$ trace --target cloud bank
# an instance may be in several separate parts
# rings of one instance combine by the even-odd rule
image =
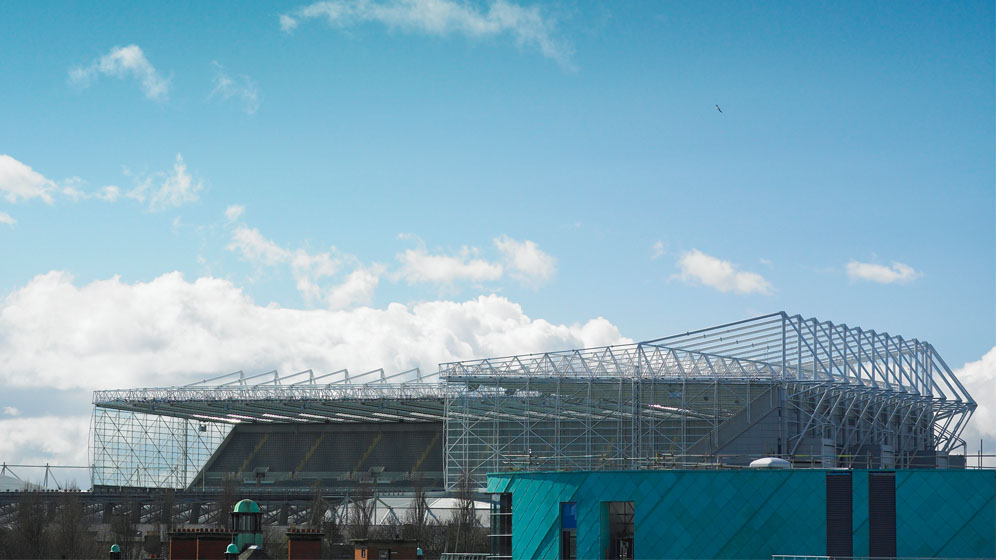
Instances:
[[[979,405],[963,434],[967,446],[967,454],[977,453],[980,438],[986,440],[986,453],[991,454],[996,453],[996,347],[992,347],[980,360],[967,363],[953,372]],[[990,461],[990,466],[996,466],[996,462]]]
[[[227,280],[208,277],[187,281],[178,273],[165,274],[148,282],[126,283],[115,277],[78,286],[67,273],[55,271],[39,276],[4,298],[0,311],[0,383],[9,386],[84,389],[177,385],[233,370],[297,372],[306,369],[332,371],[345,367],[357,372],[382,367],[391,372],[417,367],[432,371],[438,362],[488,356],[628,342],[614,325],[600,317],[574,325],[554,324],[527,316],[518,304],[494,294],[464,301],[429,301],[408,306],[395,302],[382,309],[362,307],[346,311],[323,309],[306,310],[257,305],[240,289]],[[346,285],[364,287],[362,272],[346,281]]]
[[[275,369],[285,373],[301,371],[331,372],[345,367],[356,373],[382,367],[390,373],[417,367],[433,372],[439,362],[486,356],[631,342],[609,321],[599,316],[578,324],[556,324],[526,315],[521,306],[501,296],[489,295],[463,301],[431,301],[410,305],[393,303],[382,309],[363,307],[347,311],[324,309],[305,310],[258,305],[230,281],[208,277],[188,281],[176,271],[145,282],[127,283],[116,277],[80,285],[66,272],[54,271],[38,276],[0,302],[0,386],[85,391],[98,389],[181,385],[231,371],[261,372]],[[65,410],[65,416],[20,414],[10,406],[0,420],[0,458],[10,463],[86,465],[90,407],[82,404],[80,409]],[[363,291],[371,282],[362,267],[350,273],[340,292]],[[333,297],[356,298],[353,294]]]
[[[7,463],[38,465],[49,463],[56,465],[82,466],[88,464],[88,451],[87,446],[90,418],[87,413],[69,416],[44,416],[9,418],[0,419],[0,433],[5,434],[0,440],[0,455]],[[82,471],[79,475],[86,476],[86,471]],[[38,479],[30,482],[42,482]]]
[[[493,1],[485,10],[466,3],[449,0],[385,0],[380,2],[365,0],[332,0],[312,3],[279,17],[282,31],[292,32],[303,22],[314,19],[324,19],[331,27],[344,28],[369,23],[378,23],[394,30],[438,36],[456,34],[475,39],[509,35],[520,48],[536,49],[544,56],[567,68],[573,68],[572,58],[573,50],[569,43],[556,37],[555,24],[536,7],[525,7],[503,0]]]

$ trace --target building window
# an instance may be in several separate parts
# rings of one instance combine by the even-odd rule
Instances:
[[[634,523],[635,510],[634,502],[603,502],[603,514],[608,516],[608,535],[609,541],[605,547],[608,558],[615,560],[630,560],[635,558]]]
[[[512,493],[497,493],[491,495],[490,539],[491,549],[490,559],[512,559]]]
[[[573,502],[561,503],[561,560],[577,560],[577,505]]]

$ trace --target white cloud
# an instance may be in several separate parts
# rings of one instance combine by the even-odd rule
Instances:
[[[526,285],[536,286],[552,279],[556,272],[556,259],[550,255],[542,251],[535,242],[529,240],[519,241],[503,235],[493,240],[494,244],[503,255],[507,268],[512,271],[511,276]]]
[[[407,306],[395,302],[382,309],[360,307],[349,311],[322,309],[303,310],[258,305],[229,281],[209,277],[187,282],[180,273],[167,273],[149,282],[129,284],[116,277],[77,286],[70,275],[55,271],[36,277],[3,299],[0,309],[0,385],[86,389],[179,385],[225,371],[300,371],[304,369],[331,371],[344,367],[356,372],[382,367],[391,372],[418,366],[431,371],[441,361],[628,342],[614,325],[599,317],[577,325],[554,324],[527,316],[519,305],[495,294],[461,302],[433,301]]]
[[[492,261],[480,256],[480,249],[464,245],[456,254],[433,254],[426,249],[422,240],[412,234],[399,234],[398,238],[403,240],[414,239],[419,243],[419,247],[407,250],[395,256],[401,266],[395,275],[395,279],[404,279],[408,284],[425,283],[450,286],[458,282],[469,282],[478,283],[501,280],[507,274],[523,285],[535,288],[553,278],[556,272],[556,259],[540,249],[535,242],[528,240],[519,241],[504,234],[491,240],[501,256],[501,261]]]
[[[248,76],[244,75],[234,78],[228,74],[222,65],[215,60],[214,64],[216,71],[214,81],[214,87],[209,98],[219,97],[225,100],[236,98],[241,102],[244,111],[248,114],[255,114],[261,103],[258,87]]]
[[[226,218],[229,222],[233,222],[240,218],[245,212],[245,207],[242,205],[231,205],[226,208],[225,213]]]
[[[666,249],[662,240],[657,240],[651,247],[652,254],[651,259],[655,260],[665,255],[666,253]]]
[[[76,188],[84,182],[76,176],[65,181],[60,189],[61,194],[74,201],[77,202],[82,199],[88,198],[88,194],[78,188]]]
[[[326,299],[330,309],[345,309],[358,304],[370,304],[384,270],[382,266],[375,265],[371,267],[359,267],[349,273],[344,282],[331,288],[328,292]]]
[[[298,24],[298,20],[296,18],[286,14],[279,15],[279,21],[281,29],[285,32],[290,32],[297,28]]]
[[[459,281],[483,282],[499,280],[503,274],[503,268],[501,264],[491,262],[477,257],[478,249],[463,247],[457,255],[430,254],[423,246],[415,249],[409,249],[396,256],[401,265],[398,275],[410,284],[421,283],[431,283],[449,285]]]
[[[314,301],[322,300],[327,301],[332,297],[332,293],[323,288],[321,281],[326,278],[331,278],[341,270],[343,260],[352,258],[340,255],[335,247],[331,247],[329,251],[312,254],[302,249],[293,250],[287,249],[263,236],[257,229],[241,225],[232,230],[231,241],[227,248],[232,251],[239,253],[244,260],[259,266],[275,267],[283,265],[289,266],[296,282],[296,288],[308,299]],[[353,288],[349,289],[341,287],[335,297],[337,302],[343,302],[346,293],[360,294],[354,290],[358,280],[354,280]],[[367,271],[370,275],[381,269],[375,267]],[[373,282],[372,286],[367,285],[371,291],[378,283]]]
[[[466,3],[449,0],[385,0],[380,2],[363,0],[332,0],[313,3],[279,17],[281,29],[291,33],[303,20],[324,19],[332,26],[342,28],[373,22],[379,23],[391,29],[440,36],[458,34],[475,39],[510,35],[519,47],[537,49],[546,57],[557,62],[566,68],[573,68],[572,58],[573,50],[569,43],[556,37],[554,21],[543,15],[537,7],[525,7],[503,0],[492,1],[486,10]]]
[[[38,465],[50,464],[83,466],[88,464],[88,451],[87,446],[90,418],[85,409],[68,416],[46,416],[7,418],[0,419],[0,433],[5,434],[0,440],[0,455],[6,463]],[[82,479],[78,481],[80,486],[89,485],[85,470],[75,474]],[[22,478],[30,473],[20,471]],[[65,476],[67,471],[60,471],[59,476]],[[39,478],[30,482],[42,482]],[[65,477],[59,481],[66,482]]]
[[[279,246],[279,245],[263,236],[258,229],[245,226],[239,226],[233,230],[231,243],[226,247],[230,250],[239,252],[246,261],[272,266],[291,261],[293,256],[292,252]]]
[[[115,202],[121,195],[119,187],[112,185],[102,187],[97,193],[96,192],[93,196],[106,202]]]
[[[895,262],[889,267],[878,264],[860,262],[852,260],[846,266],[847,275],[852,280],[861,280],[874,282],[882,284],[903,283],[908,283],[922,276],[922,273],[903,263]]]
[[[963,434],[967,444],[967,453],[977,452],[980,438],[986,441],[986,452],[990,454],[996,452],[996,347],[992,347],[980,360],[967,363],[953,372],[977,403],[978,407]],[[990,466],[996,466],[990,458]]]
[[[77,285],[68,273],[54,271],[36,277],[0,301],[0,388],[29,387],[78,391],[119,388],[181,385],[229,371],[261,372],[276,369],[286,374],[311,368],[317,372],[331,372],[345,367],[356,373],[382,367],[390,373],[417,367],[432,373],[439,362],[489,356],[631,342],[612,323],[600,317],[570,326],[529,317],[518,304],[493,294],[464,301],[431,301],[409,306],[393,303],[384,308],[361,307],[350,310],[283,308],[257,305],[240,289],[227,280],[206,277],[187,282],[179,272],[167,273],[149,282],[125,283],[118,277]],[[21,417],[0,420],[0,457],[12,463],[86,465],[89,407],[81,402],[80,409],[67,409],[64,417],[49,416]],[[363,285],[362,274],[351,275],[345,284]]]
[[[341,260],[332,252],[336,250],[332,246],[332,251],[311,254],[301,249],[295,250],[290,262],[292,272],[296,280],[296,287],[307,298],[313,300],[322,300],[326,295],[320,283],[322,279],[332,277],[340,270]]]
[[[16,407],[10,406],[5,406],[2,410],[2,414],[9,416],[17,416],[21,413]]]
[[[140,47],[133,44],[123,47],[114,47],[105,55],[94,61],[87,67],[77,67],[69,70],[69,77],[71,82],[82,87],[87,87],[100,75],[107,75],[121,78],[127,75],[140,81],[141,87],[147,98],[154,100],[164,100],[168,98],[169,80],[163,77],[159,73],[148,60]]]
[[[692,284],[700,284],[711,287],[723,293],[732,292],[739,294],[771,294],[773,290],[772,286],[764,277],[757,273],[741,271],[731,263],[693,249],[683,254],[677,262],[680,272],[679,277],[682,281]]]
[[[107,202],[115,202],[120,196],[120,189],[115,186],[106,186],[95,192],[86,192],[77,187],[85,182],[77,177],[75,177],[63,182],[61,189],[61,193],[68,198],[75,202],[95,198]]]
[[[289,249],[267,238],[258,229],[239,224],[231,232],[231,240],[226,249],[239,254],[242,259],[255,265],[269,267],[289,266],[295,280],[298,291],[311,301],[323,301],[333,310],[371,302],[375,291],[387,269],[380,264],[363,265],[354,256],[340,252],[333,246],[326,252],[311,253],[302,249]],[[555,259],[544,252],[532,240],[518,241],[503,235],[494,239],[494,244],[503,257],[505,264],[481,258],[477,248],[465,246],[455,255],[429,253],[421,240],[411,234],[401,234],[399,238],[417,240],[420,246],[395,255],[400,265],[390,277],[396,281],[403,280],[410,284],[427,283],[450,286],[458,282],[472,282],[477,283],[501,280],[507,269],[511,276],[525,285],[536,286],[552,278],[556,270]],[[352,268],[340,284],[331,286],[324,280],[331,279],[348,267]],[[242,214],[242,207],[232,206],[225,211],[230,222]]]
[[[0,154],[0,194],[6,200],[11,203],[38,198],[49,204],[54,204],[56,194],[62,199],[66,199],[76,202],[95,198],[107,202],[114,202],[120,197],[120,190],[115,186],[106,186],[95,192],[86,192],[82,187],[86,182],[77,176],[58,181],[50,180],[23,163],[6,154]],[[7,213],[0,212],[0,224],[14,225],[17,221]]]
[[[181,154],[177,153],[172,172],[166,173],[159,173],[145,178],[139,182],[138,186],[127,193],[128,197],[133,198],[144,204],[147,200],[150,209],[156,211],[176,207],[199,200],[199,193],[203,188],[203,183],[199,181],[194,181],[187,171],[187,167]]]
[[[57,187],[55,183],[35,171],[29,166],[6,154],[0,154],[0,192],[7,201],[14,203],[20,200],[29,200],[33,198],[39,198],[49,204],[53,203],[52,193]]]

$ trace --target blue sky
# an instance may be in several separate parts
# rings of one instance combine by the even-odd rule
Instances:
[[[94,387],[175,384],[239,369],[423,366],[448,358],[650,338],[779,310],[931,341],[953,369],[966,364],[980,402],[996,402],[996,260],[994,18],[993,3],[565,3],[341,0],[320,4],[6,3],[0,10],[0,164],[0,352],[7,423],[36,418],[81,423]],[[0,452],[19,460],[79,459],[65,444],[8,443]],[[289,324],[343,331],[330,340],[296,332]],[[988,411],[974,428],[996,438],[996,418]]]

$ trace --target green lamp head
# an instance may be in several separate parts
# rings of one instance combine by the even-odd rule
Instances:
[[[113,553],[120,553],[120,549],[119,545],[115,544],[112,544],[110,548],[110,552]]]
[[[261,513],[261,510],[257,503],[251,500],[247,499],[243,499],[236,503],[233,509],[232,513]]]

